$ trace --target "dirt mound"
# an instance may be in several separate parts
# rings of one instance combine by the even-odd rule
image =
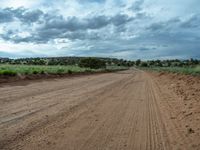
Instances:
[[[175,119],[181,123],[186,136],[190,136],[192,138],[197,139],[198,136],[199,138],[200,132],[200,76],[184,75],[172,73],[158,73],[152,72],[154,73],[150,73],[159,83],[164,89],[169,90],[176,93],[177,97],[176,101],[170,101],[169,104],[173,108],[176,113],[175,117],[172,118]],[[199,145],[198,141],[195,145]],[[167,101],[171,100],[168,97]]]
[[[163,83],[172,85],[170,87],[174,89],[175,92],[179,95],[186,101],[193,101],[200,102],[200,76],[184,75],[173,73],[167,73],[161,72],[163,73],[153,73],[161,78],[159,79],[164,81],[163,82]]]

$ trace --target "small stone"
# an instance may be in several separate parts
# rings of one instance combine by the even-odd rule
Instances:
[[[189,128],[188,131],[189,134],[194,133],[194,130],[191,128]]]

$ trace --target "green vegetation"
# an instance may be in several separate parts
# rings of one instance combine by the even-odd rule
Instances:
[[[82,67],[94,69],[106,68],[106,62],[100,59],[94,58],[84,58],[83,60],[82,58],[79,64],[80,67]]]
[[[179,59],[171,60],[155,60],[141,61],[139,58],[135,63],[137,67],[191,67],[189,68],[195,67],[199,65],[200,65],[200,60],[195,59],[185,60],[177,60]]]
[[[96,69],[84,68],[77,66],[59,66],[61,65],[55,66],[51,66],[33,65],[15,65],[5,64],[1,64],[0,67],[0,75],[10,76],[14,76],[18,74],[24,75],[39,74],[71,74],[76,73],[93,72],[99,72],[108,71],[106,72],[112,71],[116,71],[128,69],[128,67],[112,66],[107,66],[106,68]]]
[[[0,75],[8,75],[13,76],[19,74],[25,75],[32,74],[46,74],[44,73],[51,74],[64,74],[68,73],[69,74],[81,72],[86,72],[88,70],[93,71],[91,72],[97,71],[99,70],[95,70],[86,68],[81,68],[77,66],[47,66],[29,65],[13,65],[5,64],[7,65],[2,64],[4,65],[0,65]]]
[[[142,69],[148,70],[152,70],[161,72],[165,71],[166,72],[178,73],[185,74],[200,75],[200,60],[191,59],[189,60],[180,60],[176,59],[174,60],[155,60],[145,61],[137,60],[135,64],[136,64],[136,67],[138,67]]]
[[[10,70],[0,70],[0,75],[10,76],[14,76],[17,75],[17,72]]]
[[[86,57],[85,57],[51,57],[47,58],[26,58],[18,59],[0,58],[0,75],[10,76],[14,76],[18,74],[25,75],[35,74],[33,75],[42,74],[60,74],[58,75],[65,74],[81,73],[86,72],[105,72],[117,71],[127,69],[130,67],[128,66],[133,66],[133,62],[124,60],[123,59],[109,58]]]
[[[33,74],[69,74],[81,72],[89,72],[116,71],[128,69],[130,67],[138,67],[144,69],[149,69],[159,71],[175,72],[179,73],[199,75],[200,65],[200,60],[195,59],[183,60],[173,59],[175,60],[153,60],[143,61],[139,59],[135,61],[129,61],[121,59],[111,58],[89,57],[50,57],[48,58],[26,58],[18,59],[0,58],[0,75],[13,76],[20,74],[26,74],[24,75]]]
[[[14,59],[4,58],[0,58],[0,64],[7,64],[30,65],[42,65],[53,66],[57,65],[64,66],[74,66],[78,65],[82,63],[82,61],[89,60],[91,59],[93,61],[98,61],[97,65],[99,62],[106,63],[106,65],[121,66],[127,66],[129,67],[134,65],[134,61],[129,61],[121,59],[111,58],[92,57],[89,58],[85,57],[47,57],[45,58],[26,58]],[[91,68],[95,68],[97,67],[93,67]]]

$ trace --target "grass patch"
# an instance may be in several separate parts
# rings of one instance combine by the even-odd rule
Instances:
[[[124,70],[128,70],[129,68],[130,67],[122,66],[118,66],[114,65],[112,66],[107,66],[106,69],[108,71],[119,71],[120,69],[120,71]]]
[[[47,66],[31,65],[0,65],[0,73],[3,74],[5,72],[16,73],[24,75],[33,74],[46,74],[44,73],[51,74],[61,74],[70,73],[75,72],[73,73],[79,72],[83,72],[89,68],[81,68],[77,66]],[[90,69],[88,70],[94,71],[96,71],[92,69]]]
[[[39,74],[70,74],[74,73],[89,72],[100,72],[109,70],[110,71],[116,71],[128,69],[127,67],[111,66],[109,66],[103,69],[98,69],[82,68],[78,66],[59,66],[61,65],[55,66],[51,66],[33,65],[17,65],[3,64],[1,65],[0,66],[0,75],[13,76],[17,75],[18,74],[24,75]]]

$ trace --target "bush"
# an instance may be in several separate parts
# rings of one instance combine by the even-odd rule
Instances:
[[[38,74],[39,72],[35,70],[34,69],[33,74]]]
[[[4,70],[6,71],[2,71],[0,74],[7,76],[16,76],[18,74],[14,71],[10,70]]]
[[[68,70],[68,74],[72,74],[72,71],[70,70]]]
[[[148,67],[148,64],[146,62],[142,62],[141,65],[141,67]]]
[[[45,74],[45,71],[43,70],[42,69],[41,74]]]
[[[27,75],[31,73],[29,71],[25,71],[24,74]]]
[[[102,60],[95,58],[85,58],[81,60],[79,64],[80,67],[90,68],[93,69],[106,68],[106,62]]]

